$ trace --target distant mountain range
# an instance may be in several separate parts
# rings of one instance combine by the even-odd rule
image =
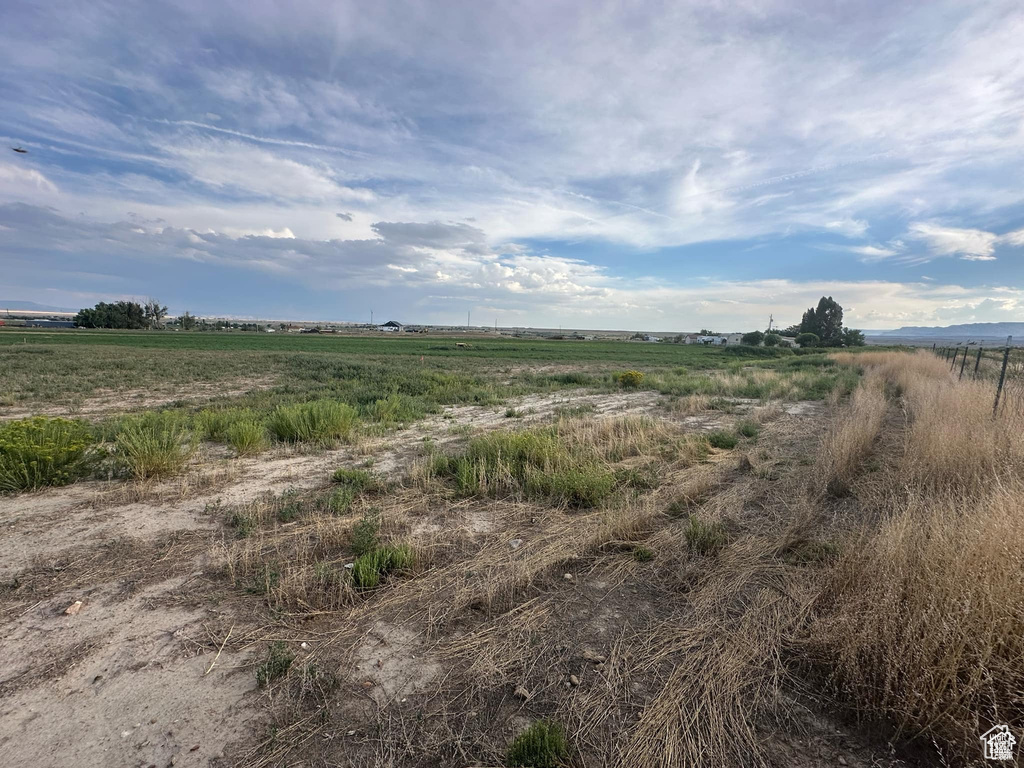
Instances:
[[[955,338],[959,337],[974,338],[999,338],[1004,339],[1008,336],[1013,336],[1018,339],[1024,339],[1024,322],[1002,322],[998,323],[978,323],[962,324],[940,327],[907,326],[892,330],[864,330],[866,336],[883,336],[917,338]]]
[[[0,298],[0,316],[6,310],[19,311],[58,312],[77,312],[77,309],[71,309],[39,304],[35,302],[27,301],[4,300]]]

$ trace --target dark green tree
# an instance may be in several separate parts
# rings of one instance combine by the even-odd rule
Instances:
[[[132,329],[141,329],[149,327],[144,308],[136,302],[119,301],[115,303],[100,302],[91,309],[86,308],[79,311],[75,318],[76,325],[80,327],[93,328]]]
[[[179,320],[181,326],[184,331],[193,330],[196,326],[196,318],[193,316],[186,310]]]
[[[862,346],[866,346],[866,341],[863,332],[857,329],[844,328],[842,338],[843,336],[843,346],[849,347]]]
[[[741,343],[746,345],[759,346],[764,338],[764,334],[760,331],[751,331],[753,332],[745,333],[741,338]]]
[[[781,335],[774,333],[768,333],[764,335],[763,343],[765,347],[774,347],[778,346],[781,340]]]
[[[819,346],[820,340],[816,334],[807,332],[798,335],[794,341],[802,347],[812,347]]]
[[[809,308],[804,314],[800,326],[801,333],[812,333],[819,337],[821,346],[841,346],[843,342],[843,308],[831,297],[822,296],[816,308]]]

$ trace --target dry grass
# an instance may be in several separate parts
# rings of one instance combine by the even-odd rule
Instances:
[[[869,456],[882,428],[887,408],[887,402],[882,389],[882,380],[872,375],[852,395],[849,405],[834,424],[822,445],[814,475],[816,480],[833,496],[844,496],[849,493],[854,478],[858,473],[865,459]]]
[[[891,723],[904,738],[919,738],[940,745],[946,760],[963,761],[973,757],[977,735],[997,722],[1018,722],[1024,712],[1020,695],[1024,683],[1024,524],[1019,500],[1024,497],[1024,421],[1011,413],[992,418],[990,388],[956,380],[928,354],[866,353],[852,359],[885,381],[890,392],[901,395],[910,422],[901,449],[882,478],[884,493],[873,495],[868,517],[881,516],[881,524],[867,526],[846,545],[817,602],[806,640],[812,657],[824,663],[830,681],[864,716]]]

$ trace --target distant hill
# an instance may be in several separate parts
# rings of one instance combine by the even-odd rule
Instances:
[[[0,299],[0,315],[6,310],[17,311],[59,312],[77,312],[77,309],[64,308],[48,305],[44,305],[29,301],[24,301],[6,300]]]
[[[864,330],[865,335],[872,336],[883,336],[917,338],[952,338],[959,337],[982,338],[1003,338],[1011,335],[1018,339],[1024,338],[1024,322],[1003,322],[999,323],[979,323],[961,324],[942,327],[911,326],[890,330]]]

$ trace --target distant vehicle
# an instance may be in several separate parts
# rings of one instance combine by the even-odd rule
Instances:
[[[20,147],[13,147],[11,148],[14,152],[22,154],[27,154],[29,150],[23,149],[23,148],[19,146]]]

